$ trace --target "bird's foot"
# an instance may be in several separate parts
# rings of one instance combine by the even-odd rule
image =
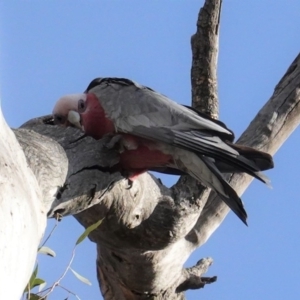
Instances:
[[[120,135],[113,135],[109,134],[104,137],[109,137],[111,138],[108,143],[105,144],[105,147],[108,149],[113,149],[120,148],[121,144],[121,142],[122,136]]]

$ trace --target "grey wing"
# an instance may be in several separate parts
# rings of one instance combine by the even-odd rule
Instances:
[[[214,159],[216,164],[221,166],[221,169],[225,169],[230,167],[230,172],[245,172],[250,175],[267,184],[270,185],[268,177],[261,173],[258,165],[253,161],[241,155],[232,147],[223,142],[219,137],[209,135],[200,131],[188,131],[184,132],[171,130],[167,128],[148,128],[144,126],[139,126],[134,129],[135,135],[148,139],[161,142],[162,144],[166,144],[193,152],[200,156],[206,156]]]
[[[180,131],[193,130],[213,131],[217,135],[220,133],[228,137],[231,141],[233,134],[225,125],[220,122],[213,121],[207,117],[202,117],[194,111],[188,108],[178,104],[165,96],[156,92],[149,88],[140,85],[127,79],[117,78],[100,78],[92,81],[86,91],[93,93],[97,96],[107,115],[115,124],[117,130],[134,134],[135,127],[140,126],[144,126],[147,128],[164,127]]]
[[[268,183],[268,179],[260,173],[259,167],[252,161],[239,154],[234,148],[223,142],[219,135],[223,138],[227,135],[228,139],[232,139],[233,133],[223,124],[203,117],[191,109],[182,106],[172,101],[168,98],[148,88],[127,79],[115,78],[103,78],[98,80],[88,92],[94,93],[97,96],[107,115],[114,123],[117,131],[128,133],[151,140],[156,141],[194,152],[199,155],[203,155],[211,157],[218,161],[231,166],[236,169],[247,173],[255,177],[263,182]]]

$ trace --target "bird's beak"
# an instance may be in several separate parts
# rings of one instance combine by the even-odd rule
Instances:
[[[69,122],[77,128],[80,128],[78,129],[83,130],[80,120],[81,118],[80,119],[80,114],[77,112],[73,110],[70,110],[68,114],[68,118],[67,118]]]

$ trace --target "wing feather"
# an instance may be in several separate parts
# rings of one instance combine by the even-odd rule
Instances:
[[[247,225],[246,218],[247,220],[247,215],[241,200],[233,188],[229,185],[215,165],[213,161],[209,158],[204,156],[198,156],[191,152],[185,150],[177,149],[174,154],[175,163],[177,168],[187,173],[198,180],[203,183],[203,185],[211,188],[218,193],[218,194],[222,199],[237,216]]]
[[[244,208],[243,204],[241,200],[234,189],[233,189],[223,177],[222,175],[216,167],[215,164],[206,157],[202,157],[202,158],[204,162],[220,183],[222,186],[226,195],[219,193],[219,195],[222,199],[227,205],[241,220],[246,226],[247,224],[247,214]]]
[[[108,117],[114,122],[118,131],[129,132],[133,133],[136,126],[159,127],[166,127],[178,130],[207,130],[212,132],[216,135],[228,136],[228,140],[232,140],[233,133],[222,123],[213,121],[211,119],[202,117],[192,110],[176,103],[165,96],[139,84],[127,79],[117,78],[102,78],[95,80],[93,84],[91,83],[87,90],[88,92],[93,93],[97,96]]]

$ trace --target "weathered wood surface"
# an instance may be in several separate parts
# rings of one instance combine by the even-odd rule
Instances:
[[[191,37],[192,55],[193,55],[191,71],[192,99],[193,107],[200,111],[209,115],[213,118],[217,119],[219,114],[219,109],[217,83],[217,67],[219,47],[219,34],[222,0],[212,1],[205,1],[204,6],[200,9],[197,24],[197,32]]]

